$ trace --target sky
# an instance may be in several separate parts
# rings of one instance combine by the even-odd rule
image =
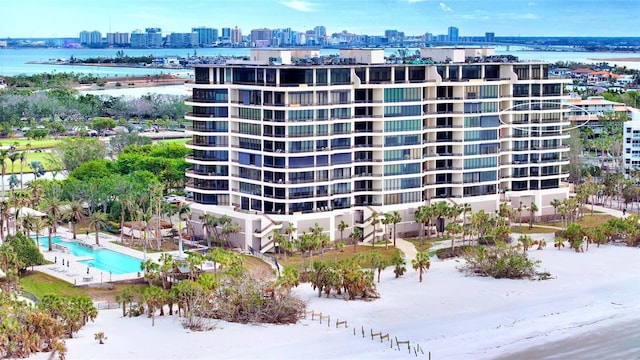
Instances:
[[[127,32],[148,27],[161,27],[164,34],[175,32],[190,32],[192,27],[204,26],[217,28],[238,26],[245,35],[255,28],[291,28],[296,31],[306,31],[318,25],[325,26],[328,34],[345,31],[359,34],[382,35],[388,29],[404,31],[406,35],[418,35],[426,33],[446,34],[448,26],[458,27],[460,36],[479,36],[492,31],[498,36],[638,36],[640,25],[640,0],[382,0],[107,0],[1,0],[0,38],[41,37],[77,37],[81,30],[98,30],[104,34],[108,32]]]

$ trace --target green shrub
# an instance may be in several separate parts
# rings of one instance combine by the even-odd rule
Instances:
[[[519,251],[515,248],[504,243],[498,242],[495,247],[480,246],[468,249],[463,256],[465,263],[458,269],[466,274],[498,278],[507,278],[511,279],[532,278],[538,275],[536,269],[540,261],[528,259],[527,254]]]

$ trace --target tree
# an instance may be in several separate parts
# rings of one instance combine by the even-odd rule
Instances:
[[[391,221],[393,224],[393,246],[396,247],[396,242],[397,230],[396,225],[402,221],[402,217],[398,211],[393,211],[391,214]]]
[[[525,207],[522,202],[521,200],[518,207],[516,210],[518,213],[518,218],[520,232],[522,229],[522,212],[524,211]]]
[[[423,273],[430,268],[430,261],[429,256],[427,252],[419,252],[416,254],[416,258],[412,260],[412,265],[413,269],[419,271],[419,282],[422,282],[423,278]]]
[[[356,252],[356,247],[358,242],[361,238],[363,233],[361,228],[356,227],[355,226],[349,236],[350,240],[351,239],[353,246],[353,251]]]
[[[44,257],[32,239],[28,238],[22,233],[18,232],[17,234],[6,236],[6,241],[14,250],[17,256],[18,261],[22,266],[21,271],[26,269],[27,267],[32,266],[41,265],[45,263]]]
[[[57,225],[57,222],[55,218],[51,215],[47,215],[44,219],[43,224],[47,227],[48,231],[47,233],[48,243],[48,251],[53,251],[53,247],[52,236],[54,232],[55,234],[55,229]]]
[[[530,216],[529,217],[529,229],[532,229],[535,218],[535,215],[536,213],[539,209],[535,202],[531,202],[530,206],[529,207]]]
[[[533,244],[534,243],[532,238],[531,237],[531,236],[524,234],[523,234],[519,236],[518,240],[519,242],[519,246],[521,246],[523,250],[523,252],[526,252]]]
[[[562,201],[556,198],[555,198],[551,200],[550,204],[554,209],[554,220],[557,220],[557,215],[559,206],[562,205]]]
[[[10,153],[10,149],[0,149],[0,164],[1,174],[3,181],[2,180],[1,195],[2,199],[5,199],[5,186],[4,181],[6,174],[6,160],[7,160]]]
[[[453,250],[455,247],[455,241],[456,235],[457,235],[463,232],[463,227],[459,223],[451,222],[450,223],[449,222],[445,228],[445,229],[451,238],[451,249]]]
[[[376,238],[377,232],[377,224],[381,223],[380,222],[379,215],[376,211],[374,211],[371,216],[370,221],[371,225],[372,225],[374,230],[373,232],[372,243],[372,247],[376,246],[375,245]]]
[[[67,209],[66,213],[72,225],[72,231],[74,241],[77,237],[77,224],[85,219],[86,217],[85,209],[80,201],[75,200],[70,202]]]
[[[405,268],[406,263],[404,259],[400,256],[396,256],[392,259],[391,263],[394,267],[394,273],[396,278],[397,278],[403,275],[406,271],[406,266]]]
[[[61,160],[65,170],[68,172],[72,171],[83,163],[93,160],[99,160],[104,159],[106,152],[106,145],[95,138],[75,138],[73,139],[66,139],[56,148],[53,151]]]
[[[348,228],[348,224],[343,220],[341,220],[337,227],[340,232],[340,236],[342,241],[344,241],[344,231]]]
[[[95,232],[95,241],[96,245],[99,245],[99,236],[100,228],[104,228],[106,224],[107,219],[107,215],[104,213],[99,211],[97,212],[91,213],[88,219],[88,226],[93,228]]]

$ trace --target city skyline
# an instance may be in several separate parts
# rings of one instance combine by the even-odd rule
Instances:
[[[446,34],[449,26],[459,27],[460,36],[477,36],[492,31],[498,36],[632,36],[631,29],[639,27],[640,2],[633,0],[612,0],[603,5],[601,1],[558,2],[550,0],[496,0],[476,1],[454,0],[333,0],[315,1],[293,0],[246,0],[230,2],[216,2],[215,7],[209,2],[201,0],[184,0],[179,3],[165,0],[140,0],[132,1],[116,0],[106,3],[95,3],[89,6],[77,0],[58,0],[54,2],[39,0],[3,3],[4,14],[28,14],[29,22],[22,16],[6,16],[0,26],[0,38],[45,37],[77,37],[81,30],[97,30],[103,32],[127,32],[148,27],[161,27],[164,34],[190,32],[191,28],[200,26],[220,28],[237,26],[247,33],[256,28],[289,28],[302,31],[321,25],[327,27],[327,35],[345,30],[360,34],[381,35],[388,29],[403,31],[407,35],[420,35],[425,33]]]

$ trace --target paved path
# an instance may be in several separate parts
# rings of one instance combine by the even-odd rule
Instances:
[[[411,260],[415,259],[417,252],[417,251],[414,245],[410,242],[400,238],[396,238],[396,246],[404,255],[405,260],[409,265],[411,262]]]

